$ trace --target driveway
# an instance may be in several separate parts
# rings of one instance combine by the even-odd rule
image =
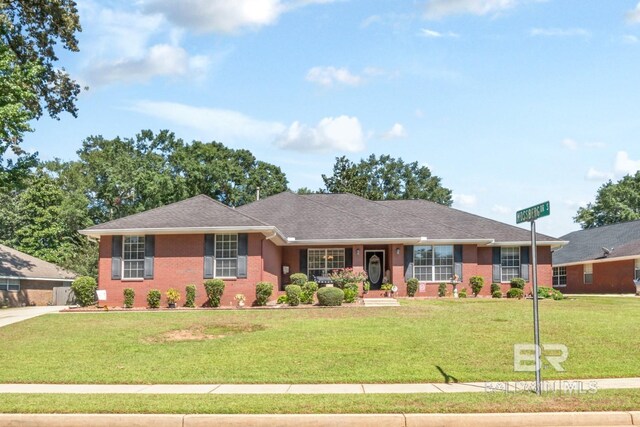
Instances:
[[[66,308],[65,306],[37,306],[33,307],[23,307],[3,309],[0,310],[0,327],[15,323],[49,313],[58,312]]]

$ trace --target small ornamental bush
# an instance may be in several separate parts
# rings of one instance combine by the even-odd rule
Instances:
[[[191,284],[186,286],[185,292],[186,296],[185,303],[185,307],[193,308],[195,307],[196,291],[196,286],[193,284]]]
[[[316,282],[310,281],[305,283],[302,287],[301,302],[303,304],[313,304],[315,294],[318,289],[318,285]]]
[[[329,278],[330,278],[334,286],[343,289],[349,284],[353,284],[358,285],[368,279],[367,273],[363,271],[356,272],[351,268],[345,268],[341,269],[335,270],[329,274]]]
[[[446,291],[447,287],[446,283],[440,283],[438,287],[438,296],[441,297],[445,297],[446,295]]]
[[[564,295],[559,291],[555,289],[547,287],[538,287],[538,297],[544,299],[551,298],[555,300],[560,300],[564,299]]]
[[[124,298],[124,307],[127,308],[132,308],[134,304],[135,293],[134,289],[130,288],[126,288],[123,290]]]
[[[524,292],[522,289],[518,288],[511,288],[507,293],[507,298],[516,299],[522,299],[524,296]]]
[[[147,301],[149,308],[153,308],[151,309],[157,308],[160,306],[161,296],[161,292],[156,289],[152,289],[148,292],[147,297]]]
[[[303,286],[308,280],[308,278],[306,274],[302,273],[295,273],[290,276],[291,284],[294,284],[299,286]]]
[[[464,288],[460,290],[459,295],[458,293],[459,298],[467,298],[467,290],[468,289]]]
[[[318,290],[317,295],[320,306],[340,306],[344,298],[344,293],[342,289],[334,287],[323,287]]]
[[[260,282],[256,284],[256,297],[255,306],[265,306],[267,303],[273,292],[273,284],[269,282]]]
[[[499,290],[497,290],[492,293],[492,298],[502,298],[502,292]]]
[[[300,300],[302,291],[302,288],[298,285],[287,285],[285,288],[287,298],[289,306],[297,306],[300,304]]]
[[[344,295],[344,302],[347,303],[351,303],[355,302],[359,289],[357,284],[355,283],[346,283],[345,282],[343,291]]]
[[[165,293],[167,301],[170,304],[174,304],[178,302],[180,300],[181,296],[178,290],[174,289],[175,288],[170,288]]]
[[[510,281],[511,288],[515,288],[523,290],[526,284],[525,280],[521,278],[515,278]]]
[[[219,279],[214,279],[212,280],[208,280],[204,282],[205,289],[208,299],[209,305],[212,307],[219,307],[221,298],[224,291],[225,285],[223,280]]]
[[[495,292],[500,291],[501,293],[501,287],[499,283],[492,283],[491,286],[491,292],[492,296]]]
[[[277,300],[277,304],[288,304],[288,299],[287,295],[280,295]]]
[[[476,296],[477,297],[484,285],[484,278],[481,276],[473,276],[469,279],[469,283],[472,291],[475,297]]]
[[[71,288],[75,296],[76,301],[80,306],[84,307],[95,304],[96,298],[97,283],[95,279],[87,276],[83,276],[78,278],[72,283]]]
[[[419,282],[417,278],[412,278],[407,281],[406,285],[407,289],[407,295],[410,297],[414,297],[418,289]]]

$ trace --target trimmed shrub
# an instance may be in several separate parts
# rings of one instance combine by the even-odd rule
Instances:
[[[190,284],[186,286],[185,293],[186,296],[185,301],[185,307],[193,308],[195,307],[196,291],[196,287],[194,284]]]
[[[212,280],[208,280],[204,282],[205,289],[208,299],[209,305],[212,307],[219,307],[222,294],[223,294],[225,286],[224,281],[220,279],[214,279]]]
[[[124,307],[127,308],[132,308],[134,304],[135,293],[134,289],[130,288],[126,288],[123,290],[124,298]]]
[[[169,288],[165,293],[166,298],[168,304],[175,304],[180,300],[181,296],[179,292],[179,291],[174,288]]]
[[[468,289],[464,288],[459,291],[458,296],[460,298],[467,298],[467,290]]]
[[[516,299],[522,299],[524,296],[524,292],[522,289],[518,288],[511,288],[507,293],[507,298]]]
[[[319,289],[317,293],[318,300],[320,306],[340,306],[344,298],[344,292],[342,289],[334,287],[325,287]]]
[[[446,283],[440,283],[438,287],[438,296],[441,297],[445,297],[446,295],[446,291],[447,287]]]
[[[492,293],[492,298],[502,298],[502,292],[499,290],[497,290]]]
[[[302,288],[298,285],[287,285],[285,288],[287,298],[289,306],[298,306],[300,303]]]
[[[302,273],[295,273],[290,276],[291,284],[302,286],[308,281],[308,278],[306,274]]]
[[[273,292],[273,284],[269,282],[260,282],[256,284],[256,297],[255,306],[265,306],[267,303]]]
[[[357,284],[355,283],[345,283],[344,286],[343,290],[344,296],[344,302],[347,303],[351,303],[355,302],[359,289]]]
[[[559,291],[555,289],[547,287],[538,287],[538,297],[544,299],[551,298],[555,300],[560,300],[564,299],[564,295]]]
[[[277,304],[288,304],[288,299],[287,295],[280,295],[277,300]]]
[[[475,297],[476,296],[477,297],[484,285],[484,278],[481,276],[473,276],[469,279],[469,283],[472,291]]]
[[[492,296],[495,292],[501,292],[501,287],[499,283],[492,283],[491,286],[491,292]]]
[[[160,306],[161,296],[161,292],[156,289],[152,289],[148,292],[147,297],[147,301],[149,308],[157,308]]]
[[[526,284],[525,280],[521,278],[515,278],[510,281],[511,288],[515,288],[523,290]]]
[[[418,289],[419,282],[417,278],[412,278],[407,281],[406,285],[407,289],[407,295],[410,297],[414,297]]]
[[[313,304],[315,294],[318,289],[318,285],[316,282],[310,281],[305,283],[302,287],[301,302],[303,304]]]
[[[97,283],[95,279],[91,277],[86,276],[82,276],[73,281],[71,288],[75,296],[76,300],[80,306],[85,307],[96,303],[96,299]]]

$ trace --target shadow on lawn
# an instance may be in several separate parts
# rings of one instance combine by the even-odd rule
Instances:
[[[442,375],[444,379],[446,384],[448,384],[452,382],[454,383],[458,383],[459,382],[458,379],[450,375],[444,371],[441,367],[436,365],[437,366],[435,366],[440,373]]]

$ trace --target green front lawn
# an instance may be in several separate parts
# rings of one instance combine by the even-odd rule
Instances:
[[[5,369],[0,370],[0,383],[366,383],[444,382],[445,375],[460,382],[533,379],[533,374],[513,372],[513,344],[532,342],[532,302],[526,301],[478,299],[448,300],[405,301],[400,308],[352,308],[289,310],[209,310],[205,311],[72,314],[52,314],[0,328],[0,339]],[[566,344],[570,353],[563,374],[546,368],[543,379],[614,377],[640,377],[640,335],[640,298],[578,298],[564,301],[541,301],[541,334],[543,343]]]
[[[35,394],[14,394],[2,395],[1,413],[112,413],[179,414],[213,413],[222,414],[268,414],[401,413],[464,413],[602,411],[622,411],[637,410],[640,399],[640,390],[604,390],[593,394],[549,394],[539,397],[531,393],[506,394],[496,393],[419,394],[359,395],[144,395],[119,394],[115,395]]]

